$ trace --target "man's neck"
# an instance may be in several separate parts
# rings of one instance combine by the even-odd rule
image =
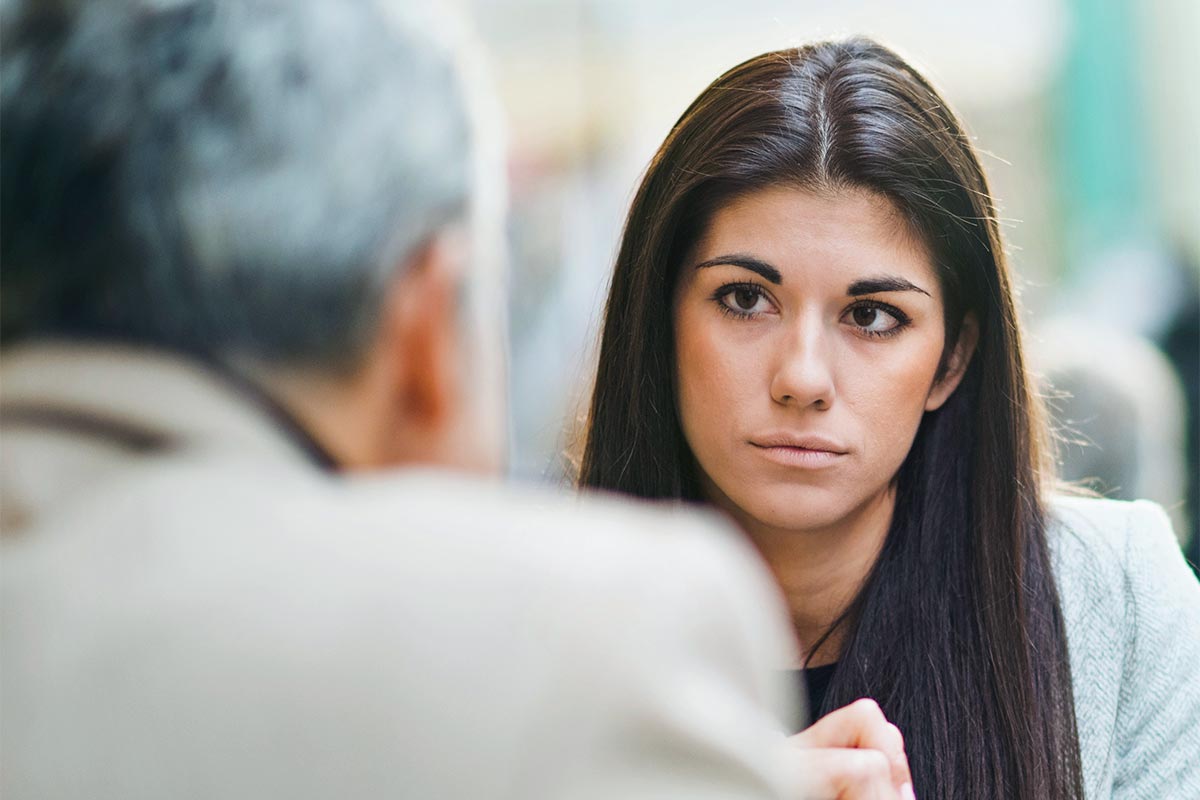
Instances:
[[[784,594],[802,653],[809,654],[817,643],[822,644],[806,665],[817,666],[834,662],[839,658],[846,633],[845,625],[829,632],[855,598],[876,562],[889,530],[895,503],[894,490],[889,490],[875,497],[835,524],[823,528],[788,530],[766,526],[745,515],[738,515],[738,521],[767,562]]]
[[[215,371],[246,400],[250,401],[262,412],[268,416],[273,424],[300,450],[314,466],[331,473],[339,471],[343,465],[338,456],[310,425],[310,420],[304,419],[287,399],[280,396],[275,387],[250,377],[242,372],[214,362],[209,365]]]
[[[352,471],[374,468],[381,462],[379,448],[387,439],[377,422],[381,414],[364,402],[363,392],[357,391],[354,385],[303,373],[273,373],[264,378],[263,383],[267,391],[293,418],[301,429],[330,454],[340,470]]]

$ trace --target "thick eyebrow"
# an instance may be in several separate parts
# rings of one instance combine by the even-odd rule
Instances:
[[[709,259],[696,265],[695,270],[720,265],[730,265],[740,267],[755,272],[771,283],[778,285],[782,284],[782,276],[779,270],[767,263],[752,256],[741,254],[728,254]]]
[[[884,292],[915,291],[931,297],[930,293],[906,279],[894,276],[880,276],[856,281],[848,287],[847,294],[851,296],[858,296]]]

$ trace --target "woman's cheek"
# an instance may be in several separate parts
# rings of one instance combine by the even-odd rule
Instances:
[[[707,438],[711,437],[720,420],[727,412],[727,404],[731,400],[728,392],[729,380],[721,354],[712,352],[706,348],[696,348],[681,354],[684,366],[681,382],[681,405],[693,431]]]
[[[929,349],[915,341],[912,346],[892,351],[889,358],[878,359],[872,369],[860,368],[853,373],[860,379],[870,376],[870,386],[860,386],[858,393],[861,412],[858,416],[866,422],[872,439],[885,450],[896,453],[902,462],[907,453],[924,413],[924,406],[930,390],[938,362],[930,356]]]
[[[706,461],[727,459],[728,436],[734,420],[743,419],[747,411],[745,394],[751,382],[751,368],[735,337],[723,336],[709,320],[684,317],[677,331],[677,346],[680,412],[684,425],[684,433],[698,457],[704,456]]]

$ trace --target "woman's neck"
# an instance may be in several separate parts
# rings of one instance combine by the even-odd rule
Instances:
[[[766,526],[744,514],[733,513],[736,519],[767,562],[785,596],[802,653],[808,654],[819,641],[821,647],[805,665],[818,666],[835,662],[840,657],[846,633],[845,626],[840,626],[821,643],[822,638],[853,601],[878,558],[889,529],[895,504],[895,491],[889,489],[831,525],[819,528],[795,530]]]

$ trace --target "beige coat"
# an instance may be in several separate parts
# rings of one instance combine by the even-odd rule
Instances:
[[[11,352],[0,365],[0,491],[3,531],[0,663],[0,794],[7,798],[510,798],[779,798],[791,791],[778,757],[780,700],[771,670],[788,657],[783,616],[765,571],[738,539],[707,518],[557,497],[430,472],[404,471],[367,478],[340,478],[319,472],[261,411],[202,369],[161,355],[77,346],[43,346]]]

